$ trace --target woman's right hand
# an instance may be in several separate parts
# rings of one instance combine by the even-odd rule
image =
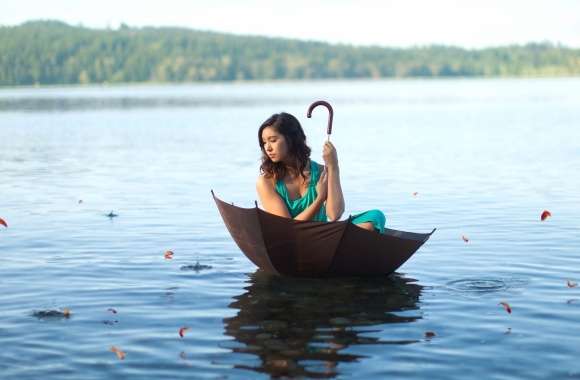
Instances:
[[[325,167],[321,173],[319,180],[316,186],[317,196],[317,197],[323,201],[326,201],[327,197],[328,189],[327,172]]]

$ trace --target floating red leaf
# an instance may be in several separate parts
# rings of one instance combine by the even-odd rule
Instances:
[[[575,282],[569,280],[567,281],[567,285],[569,288],[573,288],[577,286],[578,284]]]
[[[183,338],[186,331],[190,329],[189,327],[181,327],[179,330],[179,335],[182,339]]]
[[[541,218],[540,216],[541,221],[545,221],[547,218],[552,216],[551,212],[547,210],[544,210],[541,214]]]
[[[503,306],[506,311],[511,314],[512,312],[512,310],[509,304],[505,302],[500,302],[499,305]]]
[[[119,360],[124,360],[126,353],[121,350],[117,347],[115,346],[111,346],[110,351],[115,353],[117,356]]]
[[[8,226],[5,220],[1,218],[0,219],[0,224],[4,225],[7,229]]]
[[[169,250],[165,252],[164,257],[166,259],[172,259],[174,254],[174,252]]]

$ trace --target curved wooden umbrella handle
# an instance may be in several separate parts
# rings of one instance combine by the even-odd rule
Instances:
[[[329,113],[328,123],[327,130],[328,139],[332,131],[333,113],[333,108],[328,102],[320,100],[311,104],[308,109],[307,114],[307,118],[311,118],[313,109],[318,106],[320,105],[324,106],[328,109]]]

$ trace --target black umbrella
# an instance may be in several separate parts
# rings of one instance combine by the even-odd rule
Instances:
[[[256,202],[255,208],[241,208],[225,202],[216,197],[212,190],[212,194],[220,213],[232,237],[244,254],[257,266],[267,272],[277,274],[295,276],[348,275],[372,275],[392,273],[411,257],[428,239],[435,230],[430,233],[424,234],[385,229],[384,234],[364,229],[350,223],[350,217],[347,221],[325,222],[299,221],[278,216],[259,209]]]

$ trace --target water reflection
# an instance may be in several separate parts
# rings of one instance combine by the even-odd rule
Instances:
[[[229,307],[240,310],[236,316],[224,319],[225,334],[235,338],[238,345],[231,350],[238,353],[251,354],[253,359],[258,358],[259,365],[253,365],[255,361],[234,364],[235,368],[246,369],[275,376],[303,376],[315,378],[330,378],[338,375],[338,363],[362,360],[364,356],[345,353],[345,349],[352,345],[414,344],[418,340],[386,340],[365,335],[382,331],[385,324],[414,322],[422,317],[415,313],[411,316],[401,311],[418,310],[418,302],[422,288],[411,279],[396,275],[388,277],[357,278],[305,279],[284,278],[268,275],[259,270],[250,276],[246,293],[236,297]]]
[[[232,107],[244,107],[268,104],[273,105],[283,102],[287,104],[301,104],[305,101],[289,98],[271,99],[267,98],[229,97],[190,97],[186,96],[178,97],[154,97],[106,96],[62,97],[55,96],[51,97],[0,98],[0,112],[16,111],[27,112],[64,111],[101,110],[114,109],[118,110],[162,108]]]

